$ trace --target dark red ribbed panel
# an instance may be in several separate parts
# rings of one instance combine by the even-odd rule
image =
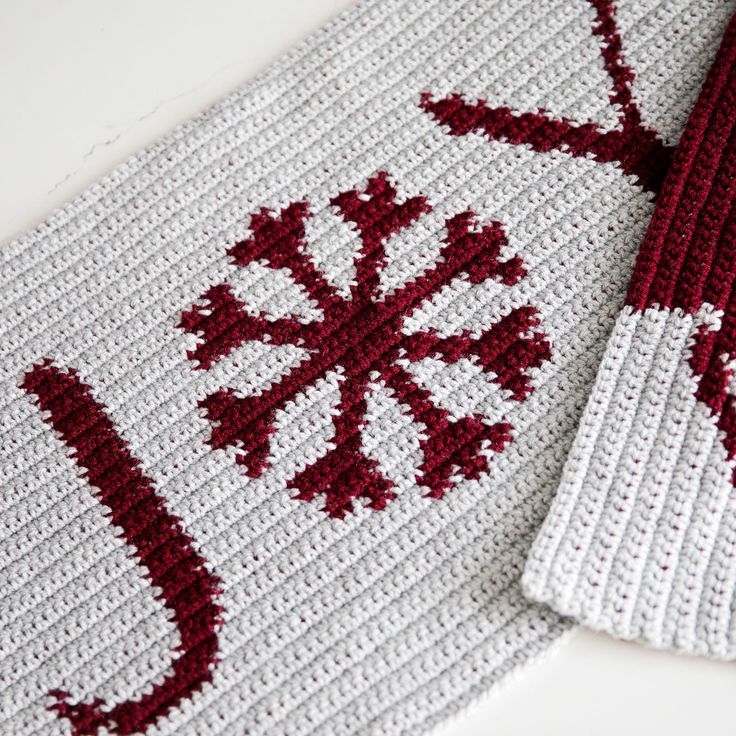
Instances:
[[[621,125],[620,129],[607,131],[594,122],[577,122],[562,118],[555,118],[544,111],[517,113],[506,107],[490,107],[486,100],[468,101],[458,92],[435,101],[429,91],[421,95],[420,106],[440,123],[447,126],[451,135],[463,135],[474,132],[484,134],[490,139],[517,145],[525,145],[538,152],[563,151],[575,157],[589,157],[601,163],[617,163],[626,174],[634,175],[643,188],[656,193],[660,188],[672,156],[672,149],[663,143],[655,131],[643,125],[640,113],[632,95],[631,87],[635,77],[634,71],[625,62],[615,16],[615,6],[611,0],[588,0],[596,12],[592,32],[601,39],[601,51],[604,67],[611,80],[610,101],[616,108]]]
[[[734,197],[736,189],[736,21],[732,19],[682,136],[637,259],[627,296],[627,303],[640,311],[649,307],[678,307],[688,313],[695,313],[705,302],[723,310],[729,302],[736,264],[734,241]]]
[[[161,590],[163,604],[171,611],[180,636],[180,644],[173,656],[170,673],[158,684],[150,686],[140,698],[108,706],[98,697],[87,703],[71,704],[64,690],[52,690],[51,695],[57,700],[51,707],[71,722],[74,736],[92,736],[104,727],[109,733],[122,734],[141,733],[183,699],[188,698],[211,678],[218,648],[217,630],[222,610],[217,603],[219,580],[206,569],[205,561],[196,551],[178,519],[166,510],[164,502],[115,428],[103,407],[73,369],[63,370],[46,360],[31,369],[24,377],[21,388],[35,397],[41,410],[50,414],[46,420],[73,452],[73,458],[91,487],[96,498],[110,510],[109,523],[122,530],[125,541],[132,547],[151,584]]]

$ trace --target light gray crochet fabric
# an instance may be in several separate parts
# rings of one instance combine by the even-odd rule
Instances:
[[[653,207],[653,191],[698,91],[725,23],[720,3],[665,2],[558,0],[385,0],[359,3],[243,89],[135,157],[28,235],[0,251],[0,483],[1,487],[0,732],[11,734],[128,733],[169,734],[419,734],[544,651],[569,626],[550,610],[525,600],[518,583],[528,548],[550,504]],[[611,132],[631,123],[631,133],[657,165],[630,159]],[[568,141],[589,121],[602,153]],[[643,122],[622,109],[629,88]]]

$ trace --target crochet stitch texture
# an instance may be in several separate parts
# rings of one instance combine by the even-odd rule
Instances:
[[[531,543],[551,503],[673,151],[733,9],[721,2],[572,0],[534,1],[366,0],[335,20],[256,80],[132,159],[32,232],[0,250],[0,482],[1,488],[0,731],[16,734],[419,734],[545,651],[571,623],[522,595],[520,578]]]
[[[736,454],[736,411],[732,383],[736,342],[736,306],[734,302],[736,158],[733,127],[736,120],[736,23],[732,21],[683,135],[658,205],[639,253],[622,312],[618,318],[550,513],[530,555],[524,577],[526,592],[591,627],[654,645],[726,659],[736,658],[736,564],[736,496],[734,492],[734,458]]]

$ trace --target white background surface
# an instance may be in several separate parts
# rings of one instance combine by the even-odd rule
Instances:
[[[30,227],[131,154],[254,75],[278,55],[350,3],[346,0],[135,0],[124,2],[106,0],[0,0],[0,241],[6,241]],[[736,665],[688,659],[615,641],[601,635],[580,631],[556,652],[493,695],[441,727],[435,736],[633,736],[736,735]]]

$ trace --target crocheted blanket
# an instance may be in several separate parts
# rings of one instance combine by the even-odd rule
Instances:
[[[576,621],[621,637],[723,658],[736,658],[736,409],[732,379],[736,358],[736,131],[736,4],[720,0],[363,0],[242,89],[133,158],[30,233],[0,250],[0,548],[0,732],[11,734],[225,734],[420,734],[539,655]]]

